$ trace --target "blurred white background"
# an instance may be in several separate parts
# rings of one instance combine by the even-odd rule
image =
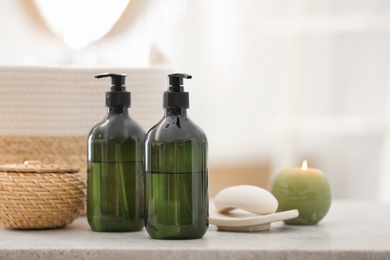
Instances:
[[[328,176],[335,198],[349,198],[390,200],[390,0],[299,0],[295,1],[279,0],[270,1],[260,0],[235,1],[229,0],[199,1],[179,0],[135,0],[133,8],[124,25],[114,33],[81,49],[72,49],[59,37],[47,30],[36,26],[27,13],[23,1],[0,0],[0,64],[17,64],[94,66],[98,65],[113,66],[147,67],[156,63],[167,63],[176,71],[192,74],[194,78],[186,82],[186,90],[190,92],[190,117],[205,130],[210,142],[210,162],[271,162],[273,175],[285,167],[299,166],[303,159],[307,159],[310,166],[321,169]],[[107,11],[113,1],[107,1]],[[84,19],[90,19],[87,11]]]

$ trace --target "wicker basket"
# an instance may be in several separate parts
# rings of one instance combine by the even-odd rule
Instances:
[[[85,185],[78,173],[79,168],[61,166],[52,164],[43,165],[36,161],[26,161],[25,164],[8,164],[0,165],[0,223],[3,227],[22,229],[36,229],[59,228],[71,223],[75,219],[79,216],[83,209],[85,197]]]

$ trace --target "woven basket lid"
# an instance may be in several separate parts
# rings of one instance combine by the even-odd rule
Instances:
[[[79,167],[75,167],[53,164],[43,164],[39,161],[28,160],[21,164],[6,164],[0,165],[0,172],[6,172],[27,173],[77,173],[80,169]]]

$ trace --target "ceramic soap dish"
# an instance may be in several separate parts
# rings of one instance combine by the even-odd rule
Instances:
[[[210,201],[209,223],[217,226],[218,230],[223,231],[238,231],[242,232],[261,231],[269,230],[272,222],[281,221],[298,217],[298,210],[291,210],[282,212],[278,212],[266,215],[259,215],[253,214],[243,210],[238,209],[225,213],[221,213],[216,210],[213,202]]]
[[[219,231],[232,231],[243,232],[262,231],[269,230],[272,222],[281,221],[298,217],[299,213],[297,209],[280,212],[275,212],[278,206],[278,202],[274,196],[266,190],[259,187],[248,185],[241,185],[227,188],[221,191],[215,196],[214,200],[210,200],[209,217],[209,223],[217,226]]]

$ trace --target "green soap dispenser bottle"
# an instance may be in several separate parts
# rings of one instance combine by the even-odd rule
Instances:
[[[189,107],[189,93],[184,91],[183,78],[190,79],[190,75],[177,73],[168,76],[169,82],[168,90],[164,92],[163,98],[164,116],[158,124],[149,130],[145,139],[145,226],[148,233],[152,238],[161,239],[193,239],[203,237],[207,230],[209,224],[208,217],[209,212],[208,197],[208,173],[207,162],[208,144],[206,136],[202,129],[190,120],[186,112]]]
[[[89,133],[88,142],[87,211],[88,222],[92,230],[107,232],[125,232],[142,230],[144,223],[144,148],[143,150],[145,132],[135,121],[130,118],[128,111],[131,99],[130,93],[125,90],[125,75],[119,74],[106,73],[95,76],[96,78],[111,77],[112,84],[111,91],[106,92],[106,100],[107,114],[102,122],[98,123]]]

